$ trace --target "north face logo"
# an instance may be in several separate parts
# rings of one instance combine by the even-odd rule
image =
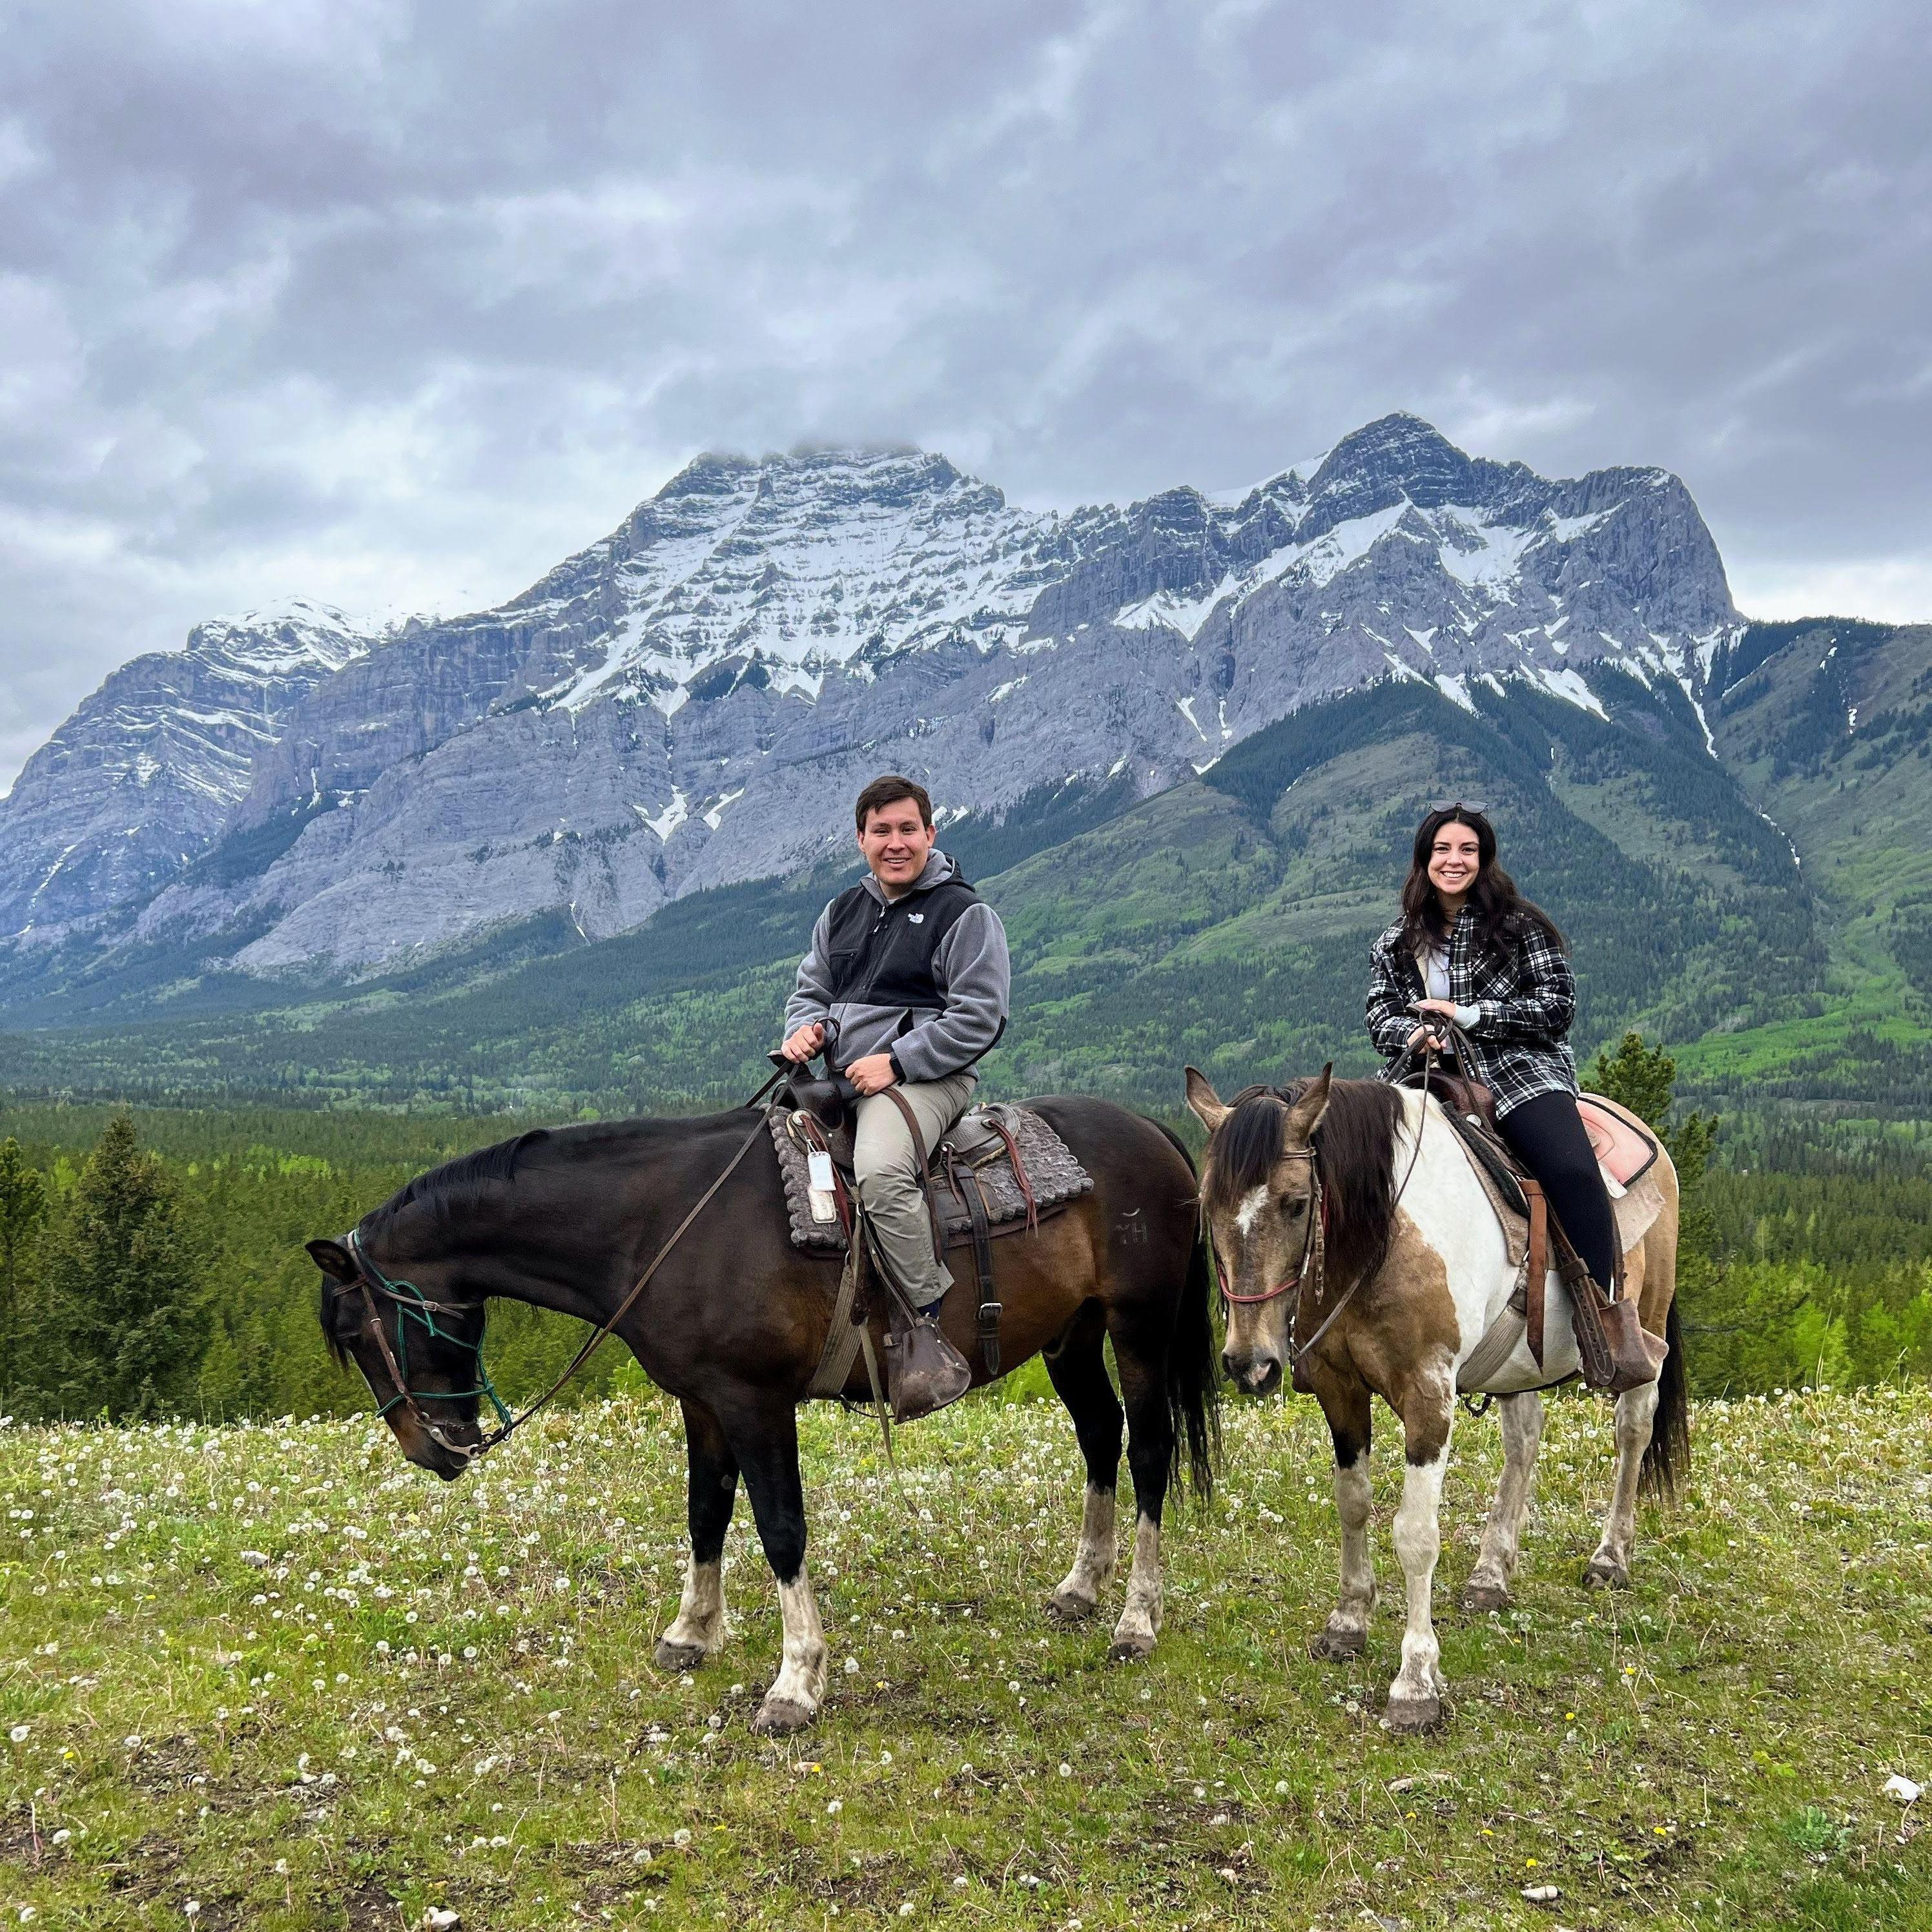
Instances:
[[[922,913],[911,913],[908,915],[908,922],[915,924],[922,923],[926,915]]]

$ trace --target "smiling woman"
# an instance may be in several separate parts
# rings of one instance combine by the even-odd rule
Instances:
[[[1394,1062],[1432,1042],[1439,1048],[1451,1042],[1463,1073],[1489,1088],[1499,1130],[1518,1157],[1541,1184],[1564,1231],[1597,1282],[1607,1291],[1614,1280],[1616,1239],[1610,1203],[1574,1102],[1580,1089],[1568,1036],[1576,1011],[1575,986],[1562,934],[1542,909],[1523,896],[1498,860],[1496,830],[1480,808],[1459,801],[1437,806],[1419,826],[1402,896],[1402,918],[1379,936],[1372,949],[1366,1024],[1378,1050]]]

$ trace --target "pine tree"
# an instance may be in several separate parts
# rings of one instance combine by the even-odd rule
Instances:
[[[0,1145],[0,1390],[11,1391],[18,1378],[17,1343],[23,1312],[22,1275],[46,1212],[46,1191],[42,1175],[25,1161],[16,1140],[10,1136]]]
[[[1804,1280],[1730,1268],[1719,1255],[1715,1214],[1704,1184],[1716,1143],[1718,1118],[1694,1112],[1675,1125],[1670,1120],[1676,1072],[1676,1061],[1661,1046],[1649,1047],[1636,1032],[1627,1032],[1614,1054],[1600,1051],[1585,1084],[1639,1114],[1658,1133],[1676,1168],[1680,1190],[1676,1299],[1688,1337],[1687,1370],[1694,1391],[1703,1395],[1764,1387],[1768,1378],[1801,1380],[1802,1370],[1768,1366],[1788,1356],[1796,1326],[1814,1311],[1828,1330],[1832,1313],[1807,1308],[1812,1298]],[[1803,1366],[1805,1371],[1822,1367],[1828,1350],[1821,1340]]]
[[[82,1171],[50,1246],[46,1277],[56,1358],[49,1364],[48,1393],[63,1412],[135,1419],[176,1410],[190,1400],[209,1330],[200,1264],[188,1232],[176,1187],[158,1158],[140,1149],[130,1116],[122,1112],[111,1120]]]
[[[1626,1031],[1614,1054],[1606,1048],[1600,1051],[1586,1076],[1584,1085],[1634,1112],[1652,1128],[1663,1133],[1673,1096],[1677,1064],[1664,1047],[1648,1048],[1638,1032]]]

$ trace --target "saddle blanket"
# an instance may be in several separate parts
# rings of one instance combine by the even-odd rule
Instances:
[[[929,1175],[948,1246],[966,1245],[972,1240],[970,1210],[951,1189],[946,1171],[948,1153],[960,1168],[971,1170],[984,1197],[990,1231],[994,1236],[1018,1231],[1028,1220],[1027,1188],[1030,1188],[1034,1220],[1043,1219],[1093,1190],[1094,1182],[1066,1144],[1042,1116],[1022,1107],[992,1104],[969,1109],[934,1151]],[[813,1212],[808,1151],[790,1112],[774,1114],[770,1126],[783,1180],[792,1242],[800,1249],[833,1252],[844,1250],[848,1240],[840,1219],[821,1220]],[[832,1137],[832,1150],[842,1178],[849,1186],[850,1147],[849,1134],[842,1131]],[[1018,1148],[1024,1178],[1016,1175],[1005,1141],[988,1124],[990,1118],[1003,1125]]]
[[[1614,1199],[1648,1173],[1658,1159],[1659,1145],[1646,1126],[1635,1115],[1602,1096],[1584,1094],[1576,1101],[1579,1114],[1610,1193]]]

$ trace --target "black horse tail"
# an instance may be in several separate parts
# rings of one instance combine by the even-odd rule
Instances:
[[[1651,1438],[1642,1457],[1640,1472],[1640,1485],[1660,1502],[1674,1502],[1680,1478],[1688,1472],[1691,1454],[1688,1384],[1678,1308],[1674,1296],[1667,1313],[1665,1338],[1669,1349],[1660,1374],[1658,1405],[1654,1415]]]
[[[1214,1330],[1212,1286],[1207,1246],[1197,1231],[1191,1250],[1172,1342],[1166,1358],[1166,1398],[1173,1442],[1169,1477],[1178,1486],[1184,1483],[1203,1502],[1212,1496],[1221,1452],[1218,1346]],[[1160,1123],[1154,1122],[1186,1162],[1191,1176],[1195,1172],[1192,1159],[1177,1135]]]

